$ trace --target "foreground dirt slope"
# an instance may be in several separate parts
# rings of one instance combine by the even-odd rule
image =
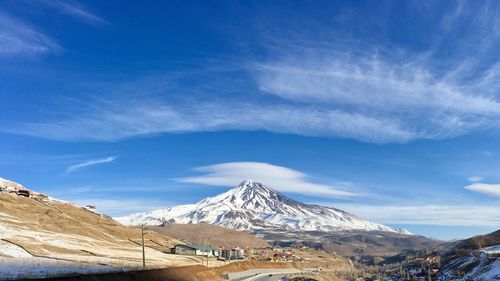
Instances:
[[[26,258],[32,256],[100,264],[127,266],[132,267],[142,265],[142,257],[140,244],[141,232],[139,228],[126,227],[110,218],[89,211],[72,204],[51,200],[44,202],[30,198],[20,197],[13,194],[0,193],[0,257],[7,258]],[[192,261],[176,256],[163,254],[173,245],[181,241],[150,231],[145,232],[146,255],[150,266],[163,266],[192,264]]]
[[[122,273],[104,274],[99,274],[87,276],[69,277],[61,278],[45,279],[45,281],[140,281],[162,281],[166,280],[173,281],[204,281],[227,280],[227,273],[232,272],[238,272],[258,268],[262,269],[273,268],[303,268],[301,267],[315,266],[322,269],[325,274],[331,274],[332,278],[328,281],[341,280],[336,277],[338,273],[346,272],[353,269],[352,265],[347,259],[332,256],[320,258],[323,261],[318,261],[317,252],[306,251],[303,255],[314,257],[311,261],[304,264],[296,263],[275,263],[251,261],[239,262],[232,263],[222,266],[208,268],[200,265],[163,269]]]
[[[264,240],[260,238],[242,231],[238,231],[215,225],[205,224],[166,224],[162,226],[148,226],[149,229],[159,232],[159,233],[196,244],[208,244],[216,247],[220,246],[231,247],[249,247],[253,248],[268,247],[268,243]]]
[[[39,279],[46,281],[162,281],[166,280],[173,281],[211,281],[226,280],[225,276],[227,272],[233,272],[256,268],[290,268],[294,266],[293,264],[277,263],[272,264],[268,263],[246,262],[239,262],[235,263],[232,263],[225,266],[208,268],[200,265],[161,269],[142,271],[116,273],[98,274],[83,276],[74,276],[46,279]]]

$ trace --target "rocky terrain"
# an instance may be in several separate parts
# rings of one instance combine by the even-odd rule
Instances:
[[[488,234],[475,236],[467,239],[450,242],[445,242],[419,251],[411,250],[381,261],[379,265],[385,268],[392,268],[392,280],[399,280],[400,276],[414,278],[422,277],[427,278],[431,276],[432,280],[444,281],[445,280],[456,280],[460,281],[473,280],[500,280],[500,230]]]
[[[484,235],[479,235],[466,239],[450,243],[446,250],[437,253],[441,256],[441,269],[440,280],[500,280],[500,230]]]

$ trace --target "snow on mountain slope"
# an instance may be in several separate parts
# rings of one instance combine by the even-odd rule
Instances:
[[[196,204],[182,205],[165,209],[161,209],[146,213],[139,213],[124,217],[115,218],[122,223],[129,225],[147,224],[152,225],[158,225],[168,221],[178,223],[206,223],[215,224],[238,230],[252,230],[276,228],[285,228],[297,230],[316,231],[363,230],[369,231],[373,230],[412,234],[405,230],[396,229],[361,219],[353,215],[338,209],[316,205],[305,204],[291,199],[260,183],[246,180],[239,185],[222,194],[202,200]]]

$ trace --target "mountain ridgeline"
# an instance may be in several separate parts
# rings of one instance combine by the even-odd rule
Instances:
[[[205,223],[219,225],[233,229],[257,232],[264,230],[318,231],[327,232],[333,232],[350,230],[369,231],[379,231],[411,235],[407,230],[394,228],[362,219],[344,211],[334,208],[316,205],[307,204],[293,200],[269,187],[260,183],[246,180],[222,194],[204,199],[195,204],[182,205],[170,208],[156,210],[151,212],[133,214],[129,216],[117,218],[122,224],[133,225],[145,224],[152,225],[160,225],[166,222],[183,224],[190,223],[194,224]]]

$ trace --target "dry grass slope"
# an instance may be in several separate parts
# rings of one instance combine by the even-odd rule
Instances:
[[[216,247],[220,246],[231,247],[244,247],[257,248],[270,246],[265,240],[245,232],[233,230],[216,225],[204,224],[166,224],[163,226],[150,226],[147,228],[153,230],[165,235],[196,244],[208,244]]]
[[[17,244],[19,252],[23,249],[34,256],[65,260],[102,264],[138,266],[142,264],[142,258],[140,245],[141,229],[128,227],[122,225],[110,218],[86,210],[72,204],[55,201],[42,202],[29,198],[20,197],[10,194],[0,193],[0,242],[11,246]],[[146,253],[150,266],[184,265],[192,263],[176,256],[168,255],[161,252],[168,252],[171,246],[180,242],[180,241],[152,231],[146,231]]]

